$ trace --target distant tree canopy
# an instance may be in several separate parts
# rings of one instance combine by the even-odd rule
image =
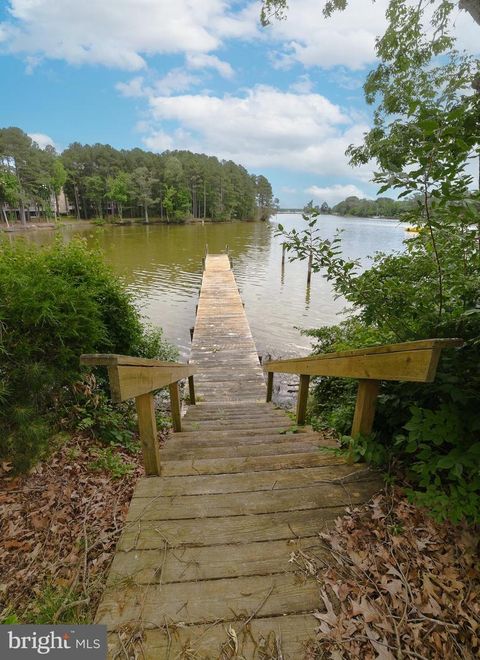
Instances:
[[[42,151],[22,129],[11,127],[0,129],[0,205],[18,206],[22,222],[26,221],[25,206],[34,203],[48,216],[53,212],[51,200],[55,200],[63,187],[79,218],[102,217],[106,214],[134,217],[143,216],[147,223],[152,215],[176,222],[183,221],[189,217],[219,220],[267,219],[275,209],[271,185],[266,176],[250,174],[243,166],[211,156],[183,151],[169,151],[157,154],[136,148],[131,150],[118,150],[103,144],[83,145],[75,141],[59,156],[51,146]]]
[[[396,218],[412,209],[415,205],[415,200],[411,199],[398,201],[388,197],[380,197],[376,199],[361,199],[356,196],[350,196],[336,205],[331,209],[333,213],[341,215],[349,215],[363,217],[371,217],[378,216],[390,218]]]
[[[182,221],[188,217],[218,220],[247,219],[266,219],[272,212],[273,199],[271,185],[265,177],[249,174],[245,168],[230,161],[220,161],[215,157],[183,151],[169,151],[159,154],[144,151],[138,148],[130,150],[118,150],[104,144],[84,145],[73,143],[62,153],[61,158],[67,173],[65,188],[67,195],[75,206],[78,217],[102,216],[107,210],[118,215],[143,216],[147,222],[151,216],[159,216],[169,221]]]
[[[60,171],[54,167],[55,159],[55,153],[51,146],[42,151],[30,137],[19,128],[12,127],[0,129],[0,179],[2,183],[0,187],[0,202],[2,206],[6,204],[19,207],[21,223],[26,223],[26,213],[25,206],[32,203],[41,206],[50,205],[50,200],[56,189],[60,175]]]

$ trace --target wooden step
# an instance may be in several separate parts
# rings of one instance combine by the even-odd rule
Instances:
[[[222,623],[206,625],[190,625],[181,627],[146,629],[144,642],[138,656],[150,660],[159,660],[165,658],[175,658],[190,657],[196,660],[215,660],[219,658],[242,658],[246,660],[271,657],[282,658],[282,660],[299,660],[304,657],[306,641],[314,638],[318,622],[311,614],[259,618],[251,620],[246,627],[241,619],[226,624]],[[116,634],[110,634],[108,644],[110,657],[114,657],[116,651],[120,658],[123,650]],[[227,629],[234,631],[238,648],[235,654],[233,638],[228,636]],[[263,655],[259,655],[263,648],[267,652]]]
[[[173,434],[173,440],[205,439],[206,442],[211,441],[213,446],[216,440],[220,441],[225,439],[230,440],[233,444],[243,442],[247,443],[256,439],[261,440],[261,436],[278,437],[281,439],[291,438],[292,436],[299,437],[307,434],[311,435],[313,432],[306,427],[275,427],[272,429],[266,428],[262,428],[260,432],[257,428],[225,430],[221,429],[213,430],[201,430],[197,429]],[[327,443],[322,438],[322,442],[327,446],[332,446]]]
[[[234,421],[227,420],[205,421],[198,420],[190,421],[186,420],[182,426],[185,432],[194,431],[224,431],[253,430],[259,431],[265,429],[278,432],[287,430],[297,425],[287,418],[283,419],[268,419],[264,420],[263,418],[259,420],[247,418],[246,420]]]
[[[186,545],[199,546],[208,546],[238,543],[248,543],[262,541],[310,537],[322,531],[342,513],[345,507],[337,507],[313,509],[309,510],[227,517],[207,518],[198,520],[190,519],[180,521],[145,521],[131,522],[125,529],[118,543],[117,551],[126,551],[164,548],[166,546],[177,547]]]
[[[161,467],[161,476],[201,475],[243,473],[268,470],[272,471],[319,466],[335,463],[336,461],[334,457],[327,456],[319,451],[267,456],[232,457],[215,459],[175,460],[165,461]]]
[[[200,409],[196,410],[194,406],[189,407],[184,419],[197,419],[205,421],[225,418],[228,419],[241,419],[250,418],[254,419],[267,418],[272,418],[291,419],[283,410],[267,409],[265,410],[252,408],[243,410],[234,408],[233,410],[229,407],[222,408],[219,404],[216,409],[208,410]]]
[[[239,432],[226,433],[222,432],[205,434],[201,432],[176,433],[168,438],[162,451],[189,450],[198,448],[201,452],[204,448],[227,447],[243,449],[248,452],[251,445],[260,444],[272,446],[272,453],[276,453],[273,446],[284,442],[301,443],[307,442],[312,443],[318,448],[337,447],[336,441],[326,439],[313,432],[304,431],[300,432],[291,431],[286,433],[265,434],[259,433],[246,435]]]
[[[260,471],[256,472],[212,475],[203,475],[164,477],[146,477],[139,480],[135,489],[135,497],[172,497],[184,495],[194,495],[224,493],[240,493],[269,490],[280,490],[286,488],[297,488],[316,484],[337,482],[346,483],[357,480],[371,480],[373,472],[364,466],[346,464],[341,458],[333,458],[323,466],[319,467],[304,467],[293,469]]]
[[[164,549],[123,552],[118,552],[114,558],[109,577],[109,584],[113,585],[133,574],[136,584],[148,584],[176,582],[182,582],[254,575],[265,575],[282,572],[293,572],[299,569],[297,565],[290,561],[292,553],[300,550],[308,554],[322,558],[331,557],[318,536],[314,536],[301,539],[196,547],[185,546],[168,550],[166,555]]]
[[[318,448],[318,443],[313,438],[311,442],[299,441],[300,440],[265,444],[261,443],[255,444],[239,444],[218,446],[214,446],[194,444],[188,449],[177,443],[176,446],[169,445],[161,450],[161,454],[162,460],[189,460],[211,458],[218,458],[256,456],[278,455],[282,454],[303,453],[314,451]],[[261,435],[258,439],[263,439]],[[283,438],[287,436],[279,436]]]
[[[320,607],[321,600],[319,596],[320,586],[314,579],[303,580],[290,573],[281,573],[276,575],[230,578],[171,584],[152,585],[146,590],[143,585],[121,584],[111,589],[107,588],[97,612],[97,623],[121,625],[142,619],[148,622],[149,626],[162,627],[166,620],[172,624],[179,622],[183,624],[214,623],[220,621],[231,620],[254,613],[262,604],[261,611],[262,616],[277,616],[287,613],[311,611]]]
[[[357,482],[346,484],[316,484],[306,487],[244,493],[239,498],[238,493],[206,495],[183,496],[172,499],[168,497],[155,497],[147,501],[141,497],[132,499],[127,519],[128,523],[141,517],[142,521],[193,519],[240,516],[254,514],[275,513],[285,511],[300,511],[345,505],[347,506],[367,501],[376,490],[376,480]]]

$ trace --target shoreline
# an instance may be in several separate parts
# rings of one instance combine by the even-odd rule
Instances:
[[[129,218],[122,221],[116,221],[102,220],[93,218],[87,220],[79,219],[61,219],[55,222],[42,222],[28,223],[25,225],[18,223],[11,223],[8,227],[4,224],[0,224],[0,232],[9,233],[20,233],[38,230],[49,229],[57,230],[66,227],[105,227],[109,226],[114,227],[137,226],[156,226],[160,225],[165,226],[193,225],[239,223],[251,223],[268,222],[264,220],[246,219],[214,220],[210,218],[202,219],[196,218],[178,222],[168,222],[164,219],[152,219],[148,223],[139,218]]]

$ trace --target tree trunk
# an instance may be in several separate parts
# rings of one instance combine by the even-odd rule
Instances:
[[[311,249],[310,251],[308,261],[307,283],[307,286],[309,286],[311,282],[312,268],[313,255],[313,251]]]
[[[2,214],[5,222],[8,228],[9,227],[10,227],[6,210],[5,205],[2,205]]]
[[[145,221],[148,225],[149,222],[148,207],[145,203],[144,210],[145,217]]]
[[[59,210],[59,203],[58,196],[55,192],[55,206],[56,214],[55,218],[56,220],[59,216],[60,215]]]
[[[25,208],[23,201],[24,200],[20,200],[19,204],[20,218],[22,226],[27,224]]]
[[[206,216],[206,183],[204,179],[203,201],[203,217],[205,220]]]
[[[74,185],[75,204],[76,214],[77,220],[80,220],[80,208],[78,190],[76,183]]]

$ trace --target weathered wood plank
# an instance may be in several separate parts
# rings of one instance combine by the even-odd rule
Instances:
[[[327,445],[325,440],[318,437],[317,433],[305,431],[298,433],[290,432],[283,434],[258,434],[249,436],[239,435],[235,432],[230,435],[226,434],[210,434],[206,436],[201,433],[193,433],[182,435],[182,438],[168,438],[166,445],[162,450],[162,454],[168,455],[170,459],[181,459],[179,452],[198,451],[197,457],[202,458],[201,452],[209,448],[214,451],[228,449],[232,452],[224,455],[238,456],[263,453],[260,448],[272,448],[265,453],[285,453],[279,447],[286,442],[296,447],[310,443],[316,448],[324,449],[326,445],[335,448],[336,444],[333,440]],[[242,451],[247,452],[242,455]]]
[[[385,354],[399,352],[408,352],[414,350],[420,350],[438,348],[459,347],[464,344],[464,340],[456,338],[434,338],[432,339],[420,340],[409,342],[403,342],[395,344],[380,345],[346,351],[328,353],[300,358],[303,361],[307,360],[315,362],[321,360],[334,360],[340,357],[354,357],[375,354]],[[282,360],[282,362],[294,362],[298,359],[295,358],[291,360]],[[276,364],[276,360],[267,364]]]
[[[258,614],[265,616],[281,615],[286,612],[300,612],[311,611],[319,606],[319,586],[315,580],[303,581],[291,573],[281,573],[276,575],[230,578],[172,584],[152,585],[147,589],[129,584],[115,586],[107,589],[97,612],[97,623],[109,625],[120,625],[135,621],[142,621],[151,626],[161,627],[166,621],[189,623],[208,623],[235,618],[252,613],[264,603]]]
[[[209,458],[220,458],[250,456],[262,456],[282,454],[303,453],[314,451],[318,448],[319,439],[313,438],[310,442],[301,441],[297,440],[288,442],[268,443],[247,444],[215,446],[203,445],[203,446],[196,444],[193,447],[185,448],[178,444],[174,447],[170,446],[166,449],[162,449],[162,455],[165,460],[187,460]]]
[[[304,467],[286,470],[214,475],[149,478],[140,479],[135,490],[135,497],[143,497],[195,495],[222,493],[239,493],[268,490],[279,490],[286,488],[308,486],[316,483],[329,482],[336,480],[341,480],[345,482],[359,478],[371,478],[371,471],[363,466],[346,464],[343,459],[331,457],[322,467]]]
[[[456,347],[463,345],[463,340],[457,339],[432,339],[393,345],[379,346],[363,349],[338,353],[329,353],[320,355],[269,362],[262,365],[265,371],[308,375],[313,376],[332,376],[365,379],[422,382],[431,382],[434,378],[441,348]]]
[[[148,501],[143,498],[133,498],[128,513],[127,521],[135,521],[141,517],[142,521],[163,520],[195,519],[281,512],[286,511],[298,511],[343,505],[347,506],[368,500],[377,491],[377,479],[373,481],[356,482],[349,484],[319,484],[302,488],[293,488],[276,491],[260,491],[244,494],[240,499],[236,493],[198,496],[186,496],[174,498],[153,498]]]
[[[291,426],[279,427],[276,424],[271,431],[267,428],[263,428],[260,433],[256,428],[245,428],[233,430],[222,429],[208,430],[192,430],[184,433],[180,433],[175,436],[174,441],[178,438],[193,439],[199,439],[204,438],[209,441],[214,441],[217,439],[230,438],[233,443],[241,440],[243,443],[243,438],[258,438],[262,435],[277,435],[282,436],[290,434],[301,435],[310,432],[307,427],[301,427]],[[192,427],[196,426],[194,420],[190,426]]]
[[[282,572],[293,572],[299,568],[290,561],[292,553],[299,550],[319,557],[332,559],[317,536],[307,538],[276,541],[197,547],[182,547],[169,550],[165,553],[164,548],[153,550],[119,552],[115,555],[110,572],[108,581],[113,587],[119,580],[131,577],[138,584],[165,584],[171,582],[182,582],[254,575],[266,575]]]
[[[160,475],[160,456],[157,433],[153,393],[150,392],[137,397],[135,401],[136,405],[139,433],[142,448],[144,468],[147,475]]]
[[[196,379],[197,393],[206,400],[240,400],[244,399],[261,400],[265,395],[266,389],[251,332],[238,289],[227,255],[207,255],[195,323],[190,362],[196,365],[201,374]],[[214,368],[206,370],[204,366]]]
[[[274,471],[287,469],[311,467],[325,465],[328,460],[322,452],[307,452],[305,453],[297,453],[267,456],[254,456],[211,459],[200,459],[192,461],[170,460],[161,466],[161,476],[167,476],[230,474],[239,472],[244,473],[268,470]]]
[[[259,652],[265,650],[264,657],[276,657],[286,660],[299,660],[304,657],[306,641],[315,638],[315,630],[318,626],[318,621],[310,614],[253,619],[245,628],[240,620],[227,624],[219,624],[206,626],[196,625],[165,631],[155,630],[147,630],[145,634],[146,660],[158,660],[165,657],[180,658],[189,654],[197,660],[212,660],[222,657],[222,651],[226,649],[225,658],[235,657],[249,659],[260,658]],[[237,654],[233,655],[232,638],[228,636],[227,627],[232,628],[236,631],[238,646]],[[270,651],[270,656],[265,654]]]
[[[300,537],[311,537],[331,524],[344,510],[343,505],[338,507],[313,509],[305,511],[294,511],[240,516],[182,520],[181,524],[177,521],[136,521],[126,527],[118,543],[118,551],[141,550],[163,548],[166,542],[172,547],[187,545],[198,546],[209,546],[219,544],[247,543],[270,540],[289,539]]]
[[[354,416],[351,433],[353,438],[358,434],[369,435],[372,430],[378,393],[380,384],[378,380],[360,380],[359,383]]]

